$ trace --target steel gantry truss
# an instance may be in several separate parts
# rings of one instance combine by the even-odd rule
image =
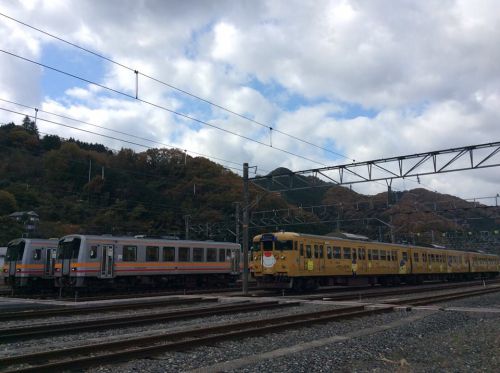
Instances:
[[[318,187],[323,187],[335,185],[346,185],[377,181],[386,181],[389,186],[394,179],[417,177],[427,175],[486,168],[500,166],[500,142],[489,143],[401,156],[373,160],[348,164],[297,171],[287,171],[272,173],[265,176],[256,176],[249,179],[253,184],[267,191],[274,192],[280,192]]]

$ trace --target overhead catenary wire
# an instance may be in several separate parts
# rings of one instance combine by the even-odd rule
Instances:
[[[73,74],[39,62],[2,49],[0,49],[1,52],[11,56],[39,66],[90,84],[103,89],[128,98],[157,108],[192,121],[221,131],[244,139],[281,152],[307,161],[321,165],[326,167],[327,165],[309,158],[278,147],[272,146],[263,142],[217,126],[189,115],[173,110],[159,104],[154,103],[140,98],[136,98],[135,96],[87,79]]]
[[[143,73],[138,70],[89,49],[67,40],[17,19],[0,12],[0,15],[4,17],[59,41],[114,64],[130,71],[134,73],[136,77],[136,100],[138,97],[138,76],[140,75],[151,80],[177,91],[234,115],[268,129],[276,132],[293,139],[299,141],[327,152],[355,162],[355,160],[341,153],[337,152],[331,150],[295,136],[288,133],[272,127],[242,114],[194,94],[147,74]]]
[[[39,117],[38,116],[37,120],[61,126],[83,132],[99,136],[118,141],[142,147],[148,149],[154,149],[153,147],[135,142],[111,136],[80,128],[72,126],[62,123],[43,118]],[[0,110],[23,116],[27,116],[29,118],[34,118],[34,116],[32,115],[1,107],[0,106]],[[229,166],[223,166],[223,167],[240,171],[243,169]]]
[[[0,101],[30,109],[38,111],[38,112],[56,116],[65,119],[106,130],[112,132],[124,135],[153,143],[164,146],[164,147],[181,149],[180,147],[173,145],[146,138],[131,134],[126,132],[113,129],[100,125],[81,120],[41,109],[31,106],[5,99],[0,97]],[[241,165],[243,162],[237,162],[203,154],[192,150],[184,149],[184,151],[199,156],[206,157],[206,158],[237,165]]]

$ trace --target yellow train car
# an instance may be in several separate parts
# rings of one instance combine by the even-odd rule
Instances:
[[[436,279],[449,279],[456,280],[477,277],[496,277],[500,270],[500,257],[493,255],[465,252],[440,248],[432,248],[365,241],[290,232],[275,232],[254,236],[251,253],[250,266],[252,275],[261,286],[302,289],[308,289],[323,285],[363,283],[414,283]]]

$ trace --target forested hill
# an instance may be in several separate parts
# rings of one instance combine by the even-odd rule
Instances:
[[[22,229],[5,216],[15,211],[34,211],[41,217],[37,235],[45,237],[56,237],[66,234],[80,232],[102,234],[150,234],[163,235],[184,233],[184,216],[189,215],[192,222],[207,222],[220,221],[235,213],[234,202],[242,200],[242,182],[239,176],[225,168],[202,157],[193,158],[176,149],[152,149],[138,153],[126,148],[114,153],[102,145],[85,143],[71,139],[66,141],[56,136],[40,136],[33,122],[26,118],[20,127],[12,123],[0,127],[0,212],[2,227],[0,243],[21,235]],[[283,202],[274,201],[271,206],[284,207]],[[266,200],[278,200],[272,196]]]
[[[234,240],[235,220],[235,203],[242,201],[242,180],[236,173],[203,157],[192,157],[177,149],[150,149],[141,153],[125,148],[114,152],[100,144],[91,144],[72,139],[65,140],[53,135],[40,136],[34,123],[26,117],[21,125],[9,124],[0,126],[0,246],[26,232],[24,227],[7,216],[16,211],[35,211],[41,219],[33,235],[41,237],[57,237],[72,233],[174,235],[184,238],[185,217],[190,216],[190,238],[226,240]],[[367,235],[373,239],[389,240],[388,222],[392,225],[399,241],[410,240],[437,241],[451,231],[468,234],[484,231],[494,234],[498,231],[498,212],[490,209],[474,209],[472,204],[453,197],[418,189],[388,196],[386,192],[373,196],[364,196],[348,189],[325,184],[324,188],[277,194],[263,194],[251,186],[252,211],[267,211],[272,213],[251,215],[251,235],[263,231],[282,229],[324,234],[336,229]],[[311,204],[322,208],[308,209]],[[219,230],[211,229],[220,223]]]

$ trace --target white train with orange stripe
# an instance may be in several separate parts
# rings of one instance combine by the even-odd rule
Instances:
[[[20,238],[9,242],[7,248],[4,264],[2,269],[2,273],[5,283],[13,287],[23,287],[25,288],[47,286],[52,287],[54,279],[54,265],[58,243],[58,239],[52,239]]]
[[[185,286],[227,285],[236,281],[240,273],[240,244],[225,242],[146,238],[81,235],[69,235],[60,238],[55,266],[55,284],[60,287],[109,287],[123,287],[149,284],[168,287]]]

